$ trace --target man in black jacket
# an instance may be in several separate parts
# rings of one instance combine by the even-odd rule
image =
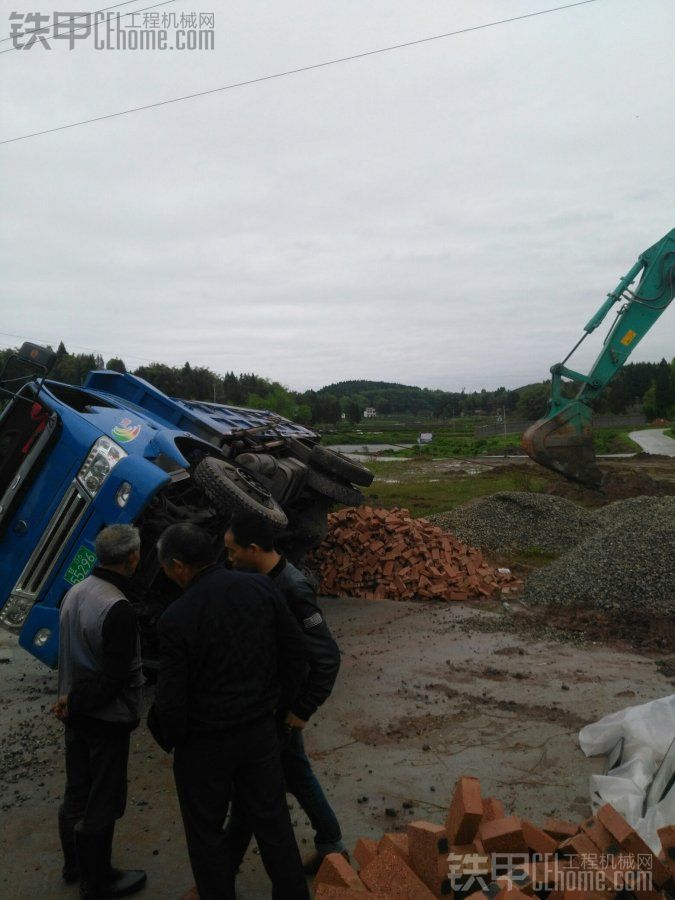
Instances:
[[[338,820],[325,795],[305,752],[302,731],[319,706],[329,697],[338,674],[340,663],[340,651],[316,601],[316,591],[306,576],[276,551],[274,545],[274,533],[270,525],[258,517],[246,514],[234,515],[225,536],[225,543],[231,564],[237,569],[253,571],[268,576],[285,597],[289,608],[304,631],[308,653],[307,667],[301,687],[287,708],[281,721],[282,743],[281,756],[287,790],[294,795],[309,819],[315,832],[315,853],[304,865],[306,874],[315,874],[324,856],[336,852],[346,853]],[[231,818],[227,830],[233,862],[239,865],[250,842],[251,832],[245,821],[246,808],[235,799]]]
[[[234,900],[234,877],[223,828],[233,790],[243,800],[267,872],[273,884],[273,900],[308,900],[309,894],[286,803],[274,715],[282,694],[292,698],[303,676],[306,658],[303,635],[269,578],[232,572],[214,563],[209,535],[195,525],[170,525],[158,542],[158,556],[165,573],[185,591],[163,614],[158,625],[160,648],[158,683],[148,725],[164,750],[174,749],[174,775],[196,887],[201,900]]]
[[[127,769],[131,731],[138,726],[143,678],[138,630],[134,610],[125,596],[126,587],[140,560],[140,539],[137,529],[129,525],[113,525],[100,531],[95,546],[98,563],[89,576],[69,590],[61,604],[59,620],[59,645],[58,700],[52,712],[65,723],[66,785],[64,801],[59,811],[59,830],[64,856],[63,879],[68,883],[81,879],[82,900],[126,896],[142,888],[147,878],[142,870],[120,871],[111,867],[111,853],[115,821],[124,814],[127,794]]]

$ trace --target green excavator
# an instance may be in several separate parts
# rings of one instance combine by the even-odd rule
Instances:
[[[551,396],[547,414],[527,429],[522,438],[523,449],[536,462],[590,488],[601,489],[603,477],[594,453],[592,435],[592,402],[604,389],[675,296],[675,228],[644,252],[584,328],[584,334],[563,362],[552,366]],[[604,342],[602,350],[587,375],[567,368],[566,363],[585,338],[599,326],[616,303],[620,304],[616,318]],[[564,378],[581,385],[575,397],[571,399],[563,395]],[[640,275],[637,288],[631,291],[631,286]]]

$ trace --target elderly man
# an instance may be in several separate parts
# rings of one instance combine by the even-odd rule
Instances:
[[[315,853],[304,864],[306,874],[316,874],[325,854],[340,852],[347,857],[338,820],[325,795],[305,752],[302,732],[309,719],[331,694],[340,666],[340,651],[317,603],[316,591],[305,575],[275,550],[273,528],[260,518],[249,514],[242,513],[234,516],[225,535],[225,543],[231,564],[237,569],[257,572],[270,578],[285,598],[289,608],[303,630],[307,644],[308,664],[302,685],[288,707],[282,710],[282,745],[281,756],[287,790],[295,796],[311,823],[315,833]],[[246,825],[245,805],[235,802],[227,831],[233,864],[239,866],[250,842],[251,829]]]
[[[59,697],[53,711],[65,724],[66,784],[64,800],[59,812],[59,830],[64,856],[63,878],[68,883],[81,879],[80,893],[83,900],[126,896],[142,889],[146,880],[145,871],[121,871],[111,866],[111,853],[115,821],[124,814],[127,794],[127,769],[131,732],[139,723],[143,678],[138,630],[134,611],[124,593],[140,559],[140,541],[137,529],[128,525],[115,525],[102,529],[96,540],[95,548],[98,564],[89,576],[69,590],[61,604],[58,683]]]
[[[309,894],[287,807],[274,717],[283,691],[286,701],[295,694],[306,666],[303,635],[269,578],[237,573],[215,563],[212,544],[208,534],[194,524],[171,525],[160,537],[157,555],[166,575],[185,591],[163,614],[158,625],[160,652],[156,693],[148,724],[163,749],[174,750],[174,775],[196,887],[200,900],[235,900],[234,877],[223,829],[233,790],[243,800],[267,873],[272,881],[274,900],[308,900]]]

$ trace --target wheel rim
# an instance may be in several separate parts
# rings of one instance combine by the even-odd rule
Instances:
[[[268,504],[273,500],[270,492],[251,477],[246,471],[241,468],[236,468],[235,471],[238,478],[241,481],[245,484],[248,493],[256,495],[260,500],[266,504]]]

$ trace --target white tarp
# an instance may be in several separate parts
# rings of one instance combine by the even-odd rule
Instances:
[[[657,833],[658,828],[675,823],[675,785],[666,796],[643,815],[643,809],[647,792],[657,770],[675,737],[675,694],[640,705],[630,707],[609,715],[594,723],[584,727],[579,734],[580,747],[587,756],[608,755],[622,737],[624,741],[621,763],[607,775],[592,775],[590,779],[591,802],[594,812],[605,803],[611,803],[614,807],[641,836],[654,852],[659,852],[661,846]]]

